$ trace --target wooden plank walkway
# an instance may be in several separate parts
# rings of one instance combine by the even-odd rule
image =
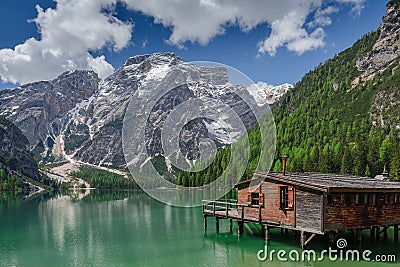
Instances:
[[[236,219],[240,219],[239,213],[237,209],[228,209],[228,211],[224,210],[216,210],[215,212],[212,210],[204,210],[203,213],[205,215],[219,217],[223,218]]]
[[[208,200],[203,200],[202,203],[202,211],[205,216],[213,216],[223,218],[240,219],[238,208],[240,208],[244,206],[245,205],[237,204],[237,200],[218,201]]]
[[[255,206],[250,207],[249,205],[243,204],[238,204],[236,200],[219,201],[207,200],[202,200],[202,212],[205,217],[215,217],[218,219],[233,219],[239,222],[247,222],[264,224],[274,226],[280,226],[279,222],[262,220],[261,215],[261,207],[258,207],[259,211],[259,215],[258,218],[250,217],[245,216],[245,209],[250,208],[254,209]]]

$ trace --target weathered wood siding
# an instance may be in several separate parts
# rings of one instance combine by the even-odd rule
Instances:
[[[248,203],[247,198],[248,198],[247,196],[249,192],[249,187],[244,187],[246,188],[239,189],[238,192],[238,204],[246,204]]]
[[[323,196],[320,192],[312,191],[299,187],[296,190],[296,226],[299,230],[305,230],[303,231],[318,233],[323,232],[323,217],[322,213],[323,209]]]
[[[368,204],[364,204],[364,193],[359,193],[360,204],[355,204],[355,193],[344,193],[344,203],[341,203],[341,194],[332,194],[333,198],[333,205],[328,205],[327,195],[324,196],[324,225],[325,231],[338,230],[342,230],[378,226],[385,226],[397,224],[400,224],[400,203],[394,203],[394,193],[389,193],[388,203],[385,203],[385,193],[376,193],[376,204],[372,204],[372,194],[368,193]]]
[[[266,181],[262,182],[261,191],[264,195],[264,206],[262,210],[262,220],[275,222],[284,225],[292,227],[296,227],[295,208],[296,210],[296,200],[294,200],[294,206],[292,210],[280,210],[280,195],[279,188],[280,184]]]
[[[282,225],[283,226],[294,227],[296,226],[295,209],[295,200],[293,200],[294,206],[292,210],[280,210],[280,195],[279,188],[280,184],[272,182],[267,182],[263,181],[259,187],[249,189],[248,187],[239,189],[238,192],[238,203],[247,205],[249,206],[244,208],[244,219],[259,220],[260,216],[260,208],[257,206],[251,206],[248,200],[248,195],[251,192],[256,192],[262,194],[261,220],[264,222]],[[239,208],[239,215],[241,211]]]
[[[245,207],[244,208],[244,219],[247,220],[259,220],[260,216],[260,211],[259,207],[254,207],[250,205],[252,201],[249,201],[249,194],[251,194],[251,192],[255,192],[260,193],[260,186],[256,186],[256,187],[249,188],[249,187],[242,188],[238,190],[238,204],[244,204],[249,206]],[[242,209],[241,211],[241,207],[239,208],[238,209],[238,214],[241,215]]]

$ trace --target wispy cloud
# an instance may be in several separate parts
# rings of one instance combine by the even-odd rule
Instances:
[[[351,10],[352,13],[359,15],[364,7],[365,1],[366,0],[336,0],[340,3],[348,4],[352,4],[353,6]]]
[[[142,43],[142,49],[146,48],[148,44],[148,39],[145,39]]]

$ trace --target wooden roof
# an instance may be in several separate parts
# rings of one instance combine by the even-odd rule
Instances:
[[[296,185],[324,192],[400,192],[400,183],[398,182],[383,181],[371,178],[350,175],[338,174],[310,173],[287,173],[284,175],[281,173],[277,173],[255,172],[255,176],[259,178],[264,178],[264,180],[272,180],[287,184]]]

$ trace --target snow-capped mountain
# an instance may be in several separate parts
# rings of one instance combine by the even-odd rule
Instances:
[[[268,104],[270,105],[276,102],[282,96],[288,91],[293,88],[293,85],[287,83],[280,85],[275,86],[273,85],[268,84],[264,82],[257,82],[256,84],[252,84],[247,88],[249,93],[253,96],[256,102],[259,106],[264,106],[262,105]]]
[[[135,110],[137,116],[146,114],[140,107],[151,99],[158,99],[148,116],[146,124],[138,127],[145,128],[147,140],[144,144],[151,156],[163,155],[159,131],[170,112],[180,104],[192,99],[199,99],[201,107],[212,107],[209,115],[215,119],[203,118],[196,119],[180,131],[180,147],[186,157],[196,159],[198,155],[198,146],[201,139],[210,138],[221,144],[233,142],[243,134],[229,118],[216,112],[222,104],[230,107],[238,116],[247,129],[253,126],[257,121],[254,112],[247,104],[254,100],[244,86],[232,84],[228,81],[228,71],[223,67],[200,67],[184,61],[172,53],[157,53],[153,54],[131,57],[114,73],[104,80],[100,80],[95,72],[89,71],[78,71],[64,73],[54,80],[31,83],[17,88],[0,91],[0,114],[12,120],[27,137],[35,152],[41,153],[44,159],[49,160],[59,157],[100,165],[125,166],[125,161],[122,149],[122,130],[124,117],[131,98],[138,101]],[[164,95],[157,95],[156,87],[177,85]]]

